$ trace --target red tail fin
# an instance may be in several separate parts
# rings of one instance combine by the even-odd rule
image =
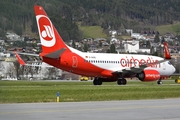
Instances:
[[[167,42],[164,42],[164,55],[165,59],[171,59],[170,52],[169,51]]]
[[[45,53],[43,54],[54,52],[63,48],[64,48],[69,51],[70,51],[69,49],[63,41],[61,37],[58,33],[54,26],[53,25],[51,21],[48,17],[46,13],[42,7],[40,6],[34,6],[34,9],[36,17],[37,23],[40,39],[42,46],[42,53]]]
[[[18,61],[21,65],[25,65],[25,63],[17,53],[16,51],[15,54],[15,55]]]

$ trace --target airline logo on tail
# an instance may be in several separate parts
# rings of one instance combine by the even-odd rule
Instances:
[[[64,42],[54,26],[44,10],[41,6],[34,6],[34,9],[36,17],[37,24],[40,38],[42,47],[42,55],[45,54],[56,52],[61,49],[66,49],[66,52],[71,52],[71,51]]]
[[[56,41],[55,38],[56,40],[55,36],[52,23],[51,22],[48,17],[47,17],[43,15],[37,15],[36,18],[38,22],[39,33],[40,35],[41,44],[46,47],[50,47],[54,46]]]
[[[164,53],[165,59],[171,59],[170,53],[169,52],[168,45],[165,41],[164,43]]]

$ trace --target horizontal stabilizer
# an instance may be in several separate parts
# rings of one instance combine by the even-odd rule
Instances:
[[[25,65],[25,63],[17,53],[16,51],[15,54],[15,55],[18,61],[21,65]]]
[[[60,57],[62,53],[65,53],[63,52],[67,49],[65,48],[63,48],[54,52],[52,52],[48,54],[44,55],[44,57],[53,58],[59,58]]]
[[[41,64],[26,64],[23,60],[19,55],[17,52],[14,52],[16,57],[18,61],[21,65],[25,66],[38,67],[49,67],[47,68],[52,67],[54,67],[48,64],[43,65]]]
[[[30,56],[40,57],[39,56],[39,54],[28,53],[22,52],[17,52],[17,54],[25,55]]]

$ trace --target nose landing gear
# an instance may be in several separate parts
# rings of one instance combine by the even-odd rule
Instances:
[[[161,79],[160,81],[159,79],[157,82],[158,85],[161,85],[162,83]]]

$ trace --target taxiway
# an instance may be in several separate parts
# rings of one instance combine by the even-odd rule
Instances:
[[[178,99],[169,99],[147,100],[138,100],[116,101],[109,101],[87,102],[70,102],[48,103],[24,103],[4,104],[0,104],[0,119],[3,120],[57,120],[111,120],[163,120],[179,120],[180,118],[180,98],[176,98]]]

